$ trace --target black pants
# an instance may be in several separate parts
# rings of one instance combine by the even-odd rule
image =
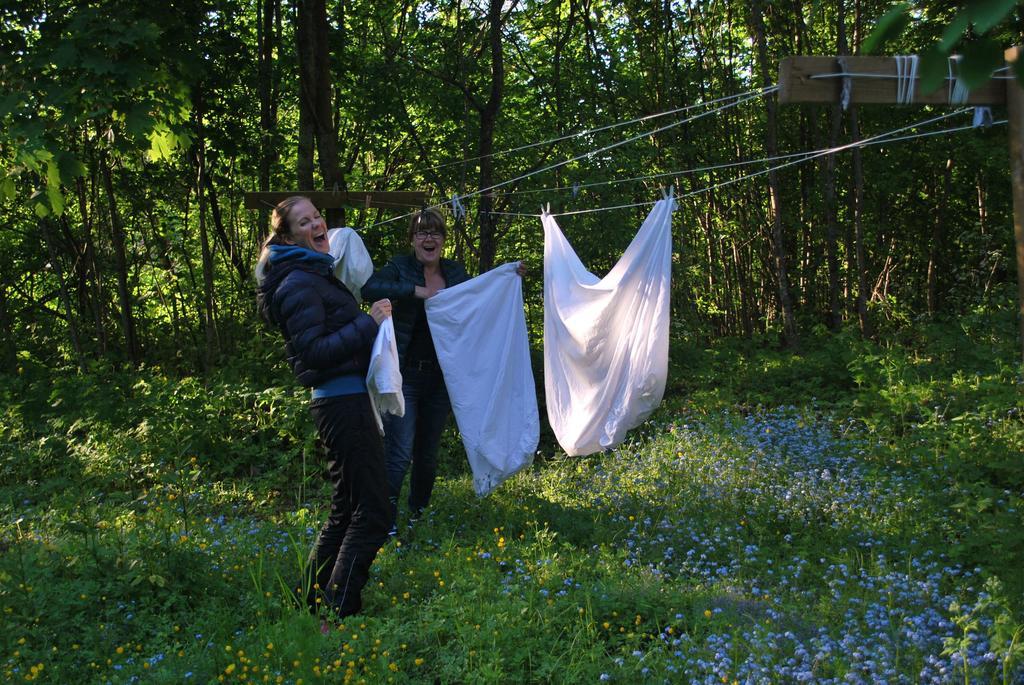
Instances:
[[[314,400],[309,408],[327,453],[327,464],[333,488],[330,514],[319,534],[310,557],[311,574],[316,584],[307,599],[315,609],[318,596],[341,617],[356,613],[362,608],[361,591],[368,579],[370,567],[378,551],[386,540],[392,521],[382,442],[367,394],[355,394]]]

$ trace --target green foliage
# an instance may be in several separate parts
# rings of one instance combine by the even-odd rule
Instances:
[[[910,3],[898,3],[889,9],[878,21],[873,32],[866,38],[862,46],[863,50],[867,53],[872,53],[897,37],[906,29],[910,22],[909,12],[911,8]]]
[[[1018,6],[1018,0],[972,0],[959,9],[946,25],[939,40],[921,52],[921,90],[926,93],[934,91],[945,83],[950,55],[960,47],[963,55],[956,68],[956,74],[967,88],[975,88],[984,83],[1004,64],[1003,47],[990,33],[1006,20]],[[872,53],[895,41],[910,26],[913,9],[911,3],[897,3],[880,18],[871,34],[866,38],[862,47],[865,52]],[[1024,62],[1017,60],[1013,66],[1017,79],[1024,85]]]
[[[176,148],[189,146],[190,91],[183,78],[195,59],[194,49],[184,40],[189,12],[175,7],[144,8],[136,3],[120,2],[100,8],[80,4],[56,5],[40,12],[30,4],[12,13],[26,23],[19,26],[11,21],[11,13],[4,16],[4,30],[9,39],[16,35],[23,45],[9,57],[2,73],[2,83],[7,91],[18,94],[0,106],[6,152],[5,180],[0,189],[5,200],[16,198],[18,181],[32,189],[29,198],[38,217],[64,214],[63,186],[69,186],[86,173],[80,144],[83,139],[127,153],[142,149],[157,159],[167,159]]]

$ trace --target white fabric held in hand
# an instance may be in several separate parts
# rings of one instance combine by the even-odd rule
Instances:
[[[502,482],[531,463],[539,440],[539,416],[525,321],[521,279],[517,273],[518,263],[509,263],[451,288],[443,289],[424,303],[437,355],[473,475],[475,492],[480,496],[488,494]]]
[[[667,378],[668,363],[671,263],[671,218],[675,200],[669,198],[657,202],[620,260],[602,280],[586,270],[552,216],[542,215],[545,238],[544,271],[544,360],[546,403],[549,422],[561,447],[570,455],[586,455],[611,448],[620,443],[628,430],[642,423],[661,402]]]
[[[361,288],[374,272],[372,260],[361,239],[357,232],[350,227],[330,228],[327,233],[330,253],[335,261],[334,274],[352,293],[358,302],[362,301]]]
[[[366,380],[369,397],[377,420],[378,428],[383,436],[383,424],[381,414],[392,414],[404,417],[405,406],[393,319],[389,316],[381,324],[371,352],[371,358]]]

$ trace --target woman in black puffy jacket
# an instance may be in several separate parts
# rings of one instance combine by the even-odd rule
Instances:
[[[373,303],[368,314],[362,312],[350,291],[334,277],[326,226],[315,206],[305,197],[293,196],[279,203],[272,214],[272,233],[267,239],[256,270],[260,316],[283,332],[288,360],[299,382],[312,390],[310,410],[326,452],[333,489],[330,513],[320,532],[310,556],[310,587],[305,599],[314,610],[323,602],[341,618],[361,611],[361,590],[368,580],[369,569],[392,524],[382,444],[367,392],[365,380],[378,325],[391,314],[391,304],[386,298]]]

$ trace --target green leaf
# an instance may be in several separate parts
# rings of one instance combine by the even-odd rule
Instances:
[[[862,51],[866,54],[871,54],[902,33],[909,23],[910,19],[909,11],[910,7],[909,3],[898,3],[891,8],[879,21],[873,32],[867,38],[862,45]]]
[[[1006,17],[1017,4],[1017,0],[975,0],[968,5],[967,10],[977,33],[986,33]]]
[[[158,127],[150,133],[149,138],[151,145],[148,153],[150,158],[154,160],[160,160],[169,159],[173,152],[177,142],[176,138],[172,132],[165,127]]]
[[[64,69],[75,66],[79,60],[79,54],[74,44],[70,41],[64,39],[56,48],[52,53],[52,60],[57,67]]]
[[[149,102],[141,102],[132,107],[125,119],[127,131],[133,136],[140,139],[147,135],[153,129],[154,123],[154,119],[150,113]]]
[[[65,184],[70,184],[76,179],[85,175],[87,171],[86,166],[73,155],[67,152],[62,151],[57,155],[57,160],[61,182]]]
[[[51,209],[54,216],[58,216],[62,215],[65,207],[65,203],[62,191],[59,184],[53,185],[47,185],[47,197]]]
[[[16,193],[15,182],[13,176],[6,176],[0,184],[0,198],[8,200],[14,198]]]
[[[0,118],[4,117],[14,111],[23,98],[23,96],[19,94],[12,94],[0,99]]]
[[[954,47],[959,43],[971,22],[969,10],[961,10],[947,26],[938,45],[938,49],[948,56]]]
[[[963,57],[959,64],[960,70],[960,76],[966,86],[971,90],[985,83],[996,69],[1002,66],[1004,62],[1003,51],[999,43],[989,37],[984,37],[966,44],[963,51]]]
[[[920,80],[920,94],[925,95],[930,94],[945,84],[949,73],[948,68],[948,55],[936,46],[931,46],[922,52],[918,72]]]
[[[33,208],[36,215],[40,218],[45,218],[50,215],[50,210],[44,202],[36,202]]]
[[[47,169],[46,173],[47,183],[48,187],[59,187],[61,182],[59,165],[55,163],[52,160],[47,163]]]

